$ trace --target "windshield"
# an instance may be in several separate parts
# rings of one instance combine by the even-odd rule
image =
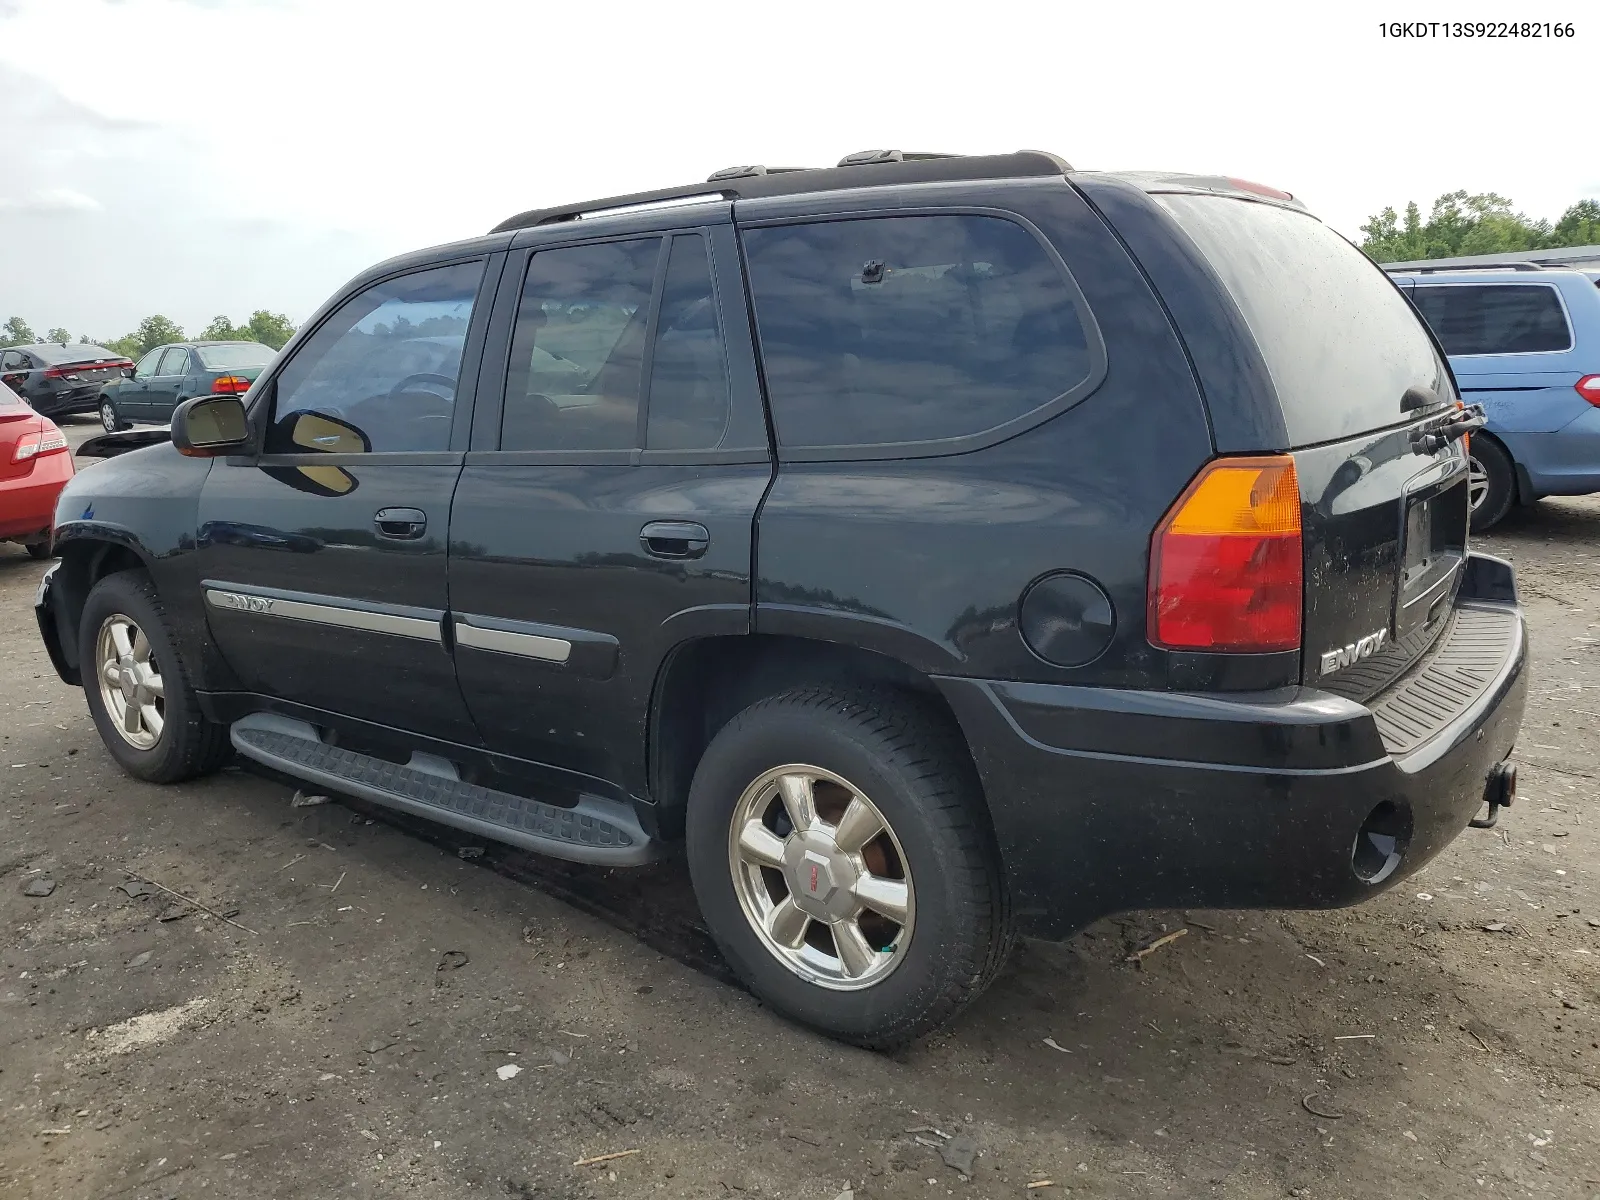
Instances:
[[[1419,317],[1393,283],[1361,251],[1311,215],[1274,205],[1223,197],[1173,194],[1157,197],[1199,247],[1231,295],[1252,332],[1276,388],[1292,447],[1314,445],[1401,423],[1411,416],[1402,407],[1402,398],[1410,387],[1428,388],[1443,400],[1455,399],[1446,368]]]
[[[266,345],[251,343],[232,343],[197,347],[196,351],[206,369],[254,368],[267,366],[276,355],[276,351]]]

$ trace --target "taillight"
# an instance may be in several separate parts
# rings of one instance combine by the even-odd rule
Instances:
[[[1148,599],[1148,638],[1152,644],[1165,649],[1244,653],[1295,650],[1301,644],[1303,560],[1299,488],[1293,459],[1288,455],[1214,460],[1192,481],[1158,526],[1152,538]]]
[[[1266,185],[1232,177],[1228,177],[1227,182],[1236,189],[1285,201],[1294,200],[1292,193]]]
[[[215,379],[210,390],[214,393],[231,394],[240,394],[248,391],[251,381],[241,376],[225,375]]]
[[[1575,389],[1583,398],[1596,407],[1600,407],[1600,374],[1592,374],[1583,377],[1574,385]]]
[[[77,368],[70,368],[52,367],[46,369],[42,374],[43,379],[52,379],[75,378],[76,374]]]
[[[18,463],[54,452],[67,450],[68,446],[67,437],[58,429],[53,427],[42,431],[23,435],[16,443],[12,462]]]

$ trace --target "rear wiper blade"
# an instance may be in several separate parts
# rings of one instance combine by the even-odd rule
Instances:
[[[1486,416],[1481,404],[1472,404],[1448,412],[1439,417],[1419,425],[1410,432],[1411,450],[1418,455],[1431,456],[1451,442],[1486,425]]]

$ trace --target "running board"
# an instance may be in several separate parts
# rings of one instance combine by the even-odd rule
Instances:
[[[432,755],[414,753],[409,764],[400,765],[323,742],[312,724],[272,714],[253,714],[234,723],[229,733],[233,746],[243,756],[294,777],[541,854],[570,861],[612,866],[636,866],[655,860],[658,847],[643,830],[630,806],[584,794],[573,808],[564,808],[460,780],[452,763]]]

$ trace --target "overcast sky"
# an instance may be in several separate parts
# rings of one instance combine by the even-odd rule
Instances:
[[[1577,21],[1576,39],[1533,42],[1382,39],[1379,20],[1407,16],[1506,17],[1505,1],[1417,8],[1416,3],[1122,4],[882,2],[722,3],[705,0],[551,4],[499,0],[0,0],[0,315],[111,338],[158,311],[194,331],[219,312],[238,320],[262,306],[302,320],[351,274],[392,253],[475,234],[527,207],[695,180],[731,163],[830,164],[850,150],[874,147],[982,152],[1046,148],[1083,167],[1220,171],[1288,188],[1348,236],[1375,210],[1459,188],[1501,191],[1529,214],[1550,216],[1600,189],[1591,120],[1600,17],[1570,1],[1538,16]]]

